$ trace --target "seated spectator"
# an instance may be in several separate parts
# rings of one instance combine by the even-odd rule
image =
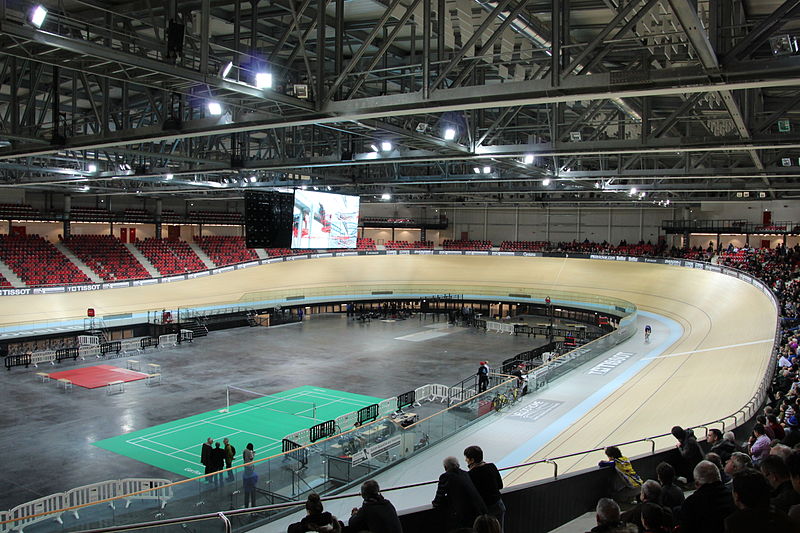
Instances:
[[[800,451],[795,451],[786,459],[786,465],[794,491],[800,494]],[[800,505],[795,505],[790,508],[789,513],[790,518],[797,524],[800,524]]]
[[[782,441],[786,437],[785,431],[783,427],[779,422],[777,418],[774,414],[767,415],[768,426],[772,431],[774,435],[774,438]]]
[[[322,503],[319,495],[315,493],[310,493],[305,504],[307,514],[300,522],[291,524],[288,528],[287,533],[303,533],[311,531],[320,532],[341,533],[341,524],[330,512],[324,512]]]
[[[669,533],[673,531],[672,524],[672,516],[661,506],[650,503],[643,504],[641,514],[644,533]]]
[[[486,506],[472,482],[468,473],[460,468],[458,461],[455,457],[446,457],[443,461],[444,472],[439,478],[436,494],[432,504],[434,508],[443,511],[446,525],[445,531],[462,527],[471,528],[476,516],[487,513]]]
[[[738,473],[748,468],[752,467],[752,463],[751,459],[747,454],[740,452],[734,452],[724,466],[724,471],[731,479]]]
[[[800,529],[797,525],[791,522],[786,514],[775,510],[770,507],[770,487],[765,477],[760,473],[750,468],[734,476],[733,485],[733,499],[737,510],[725,519],[725,533],[799,533]]]
[[[597,525],[589,531],[592,533],[608,533],[618,531],[623,525],[620,519],[620,510],[619,506],[613,499],[607,498],[601,498],[598,502],[596,509],[596,519]]]
[[[684,477],[691,482],[694,468],[703,458],[703,453],[691,429],[684,429],[680,426],[673,426],[671,432],[678,442],[676,447],[679,452],[680,456],[675,466],[678,474]]]
[[[502,533],[501,524],[493,515],[484,514],[477,517],[473,525],[473,530],[477,533]],[[376,531],[371,533],[377,533]]]
[[[756,417],[756,423],[764,426],[765,433],[771,442],[776,438],[772,429],[768,426],[767,419],[765,415],[760,415]]]
[[[724,521],[735,509],[730,491],[722,484],[719,471],[715,465],[708,461],[702,461],[694,468],[693,475],[696,489],[694,493],[687,497],[680,510],[678,521],[681,533],[724,533]]]
[[[622,456],[620,449],[615,446],[609,446],[604,450],[608,461],[600,461],[598,466],[602,468],[609,468],[614,467],[617,475],[614,478],[611,489],[613,496],[619,501],[630,501],[639,491],[642,484],[642,478],[636,473],[627,457]]]
[[[757,423],[754,427],[749,443],[749,453],[752,459],[754,465],[758,465],[763,459],[769,455],[770,449],[770,439],[766,434],[766,430],[762,424]]]
[[[368,480],[361,484],[361,494],[363,501],[361,508],[353,508],[348,525],[348,530],[357,532],[367,530],[373,533],[402,533],[402,527],[395,509],[391,502],[382,496],[378,483],[374,480]]]
[[[758,467],[772,488],[770,496],[770,504],[780,511],[787,513],[791,507],[800,503],[800,495],[794,489],[791,482],[788,469],[783,459],[776,455],[768,455]]]
[[[710,452],[705,455],[704,459],[713,463],[717,467],[720,472],[721,476],[721,480],[723,484],[727,484],[731,479],[724,470],[723,464],[719,455],[715,453]]]
[[[706,441],[711,447],[709,451],[718,454],[724,464],[733,452],[736,451],[736,444],[732,441],[724,439],[721,431],[717,429],[710,429],[707,436]]]
[[[658,504],[661,498],[661,486],[656,480],[647,480],[642,484],[638,500],[640,501],[634,507],[621,515],[621,521],[627,523],[632,524],[637,526],[637,531],[641,532],[645,530],[641,519],[642,508],[643,504],[647,503]]]
[[[674,468],[668,463],[662,462],[657,467],[656,471],[658,479],[661,484],[661,497],[658,503],[662,506],[673,511],[682,504],[685,498],[682,490],[674,484],[675,476]]]
[[[770,455],[775,455],[782,458],[785,462],[792,453],[792,449],[784,444],[777,443],[771,446]]]

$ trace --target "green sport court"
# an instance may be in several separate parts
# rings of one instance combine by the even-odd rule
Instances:
[[[225,405],[221,403],[218,409],[96,442],[94,445],[183,476],[192,477],[204,474],[200,459],[201,446],[208,437],[221,442],[226,436],[236,449],[236,459],[232,465],[242,464],[242,452],[248,443],[253,443],[257,460],[282,452],[281,441],[287,435],[379,402],[383,399],[311,386],[302,386],[268,396],[251,396],[231,393],[230,407],[226,413]]]

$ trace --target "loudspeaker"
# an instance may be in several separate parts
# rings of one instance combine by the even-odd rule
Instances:
[[[245,220],[246,248],[289,248],[291,244],[293,201],[293,194],[270,192],[263,192],[247,191],[245,195]]]

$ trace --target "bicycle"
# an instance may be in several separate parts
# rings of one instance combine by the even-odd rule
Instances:
[[[502,393],[498,393],[492,400],[492,407],[495,411],[499,411],[509,403],[509,399],[506,395]]]

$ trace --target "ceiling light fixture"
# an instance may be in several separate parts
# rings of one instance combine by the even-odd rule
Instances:
[[[273,77],[271,73],[264,72],[260,72],[256,74],[255,80],[255,85],[257,89],[268,89],[272,88],[273,82]]]
[[[388,141],[385,141],[381,142],[381,150],[385,152],[391,151],[393,147],[392,143]]]
[[[94,164],[89,164],[87,167],[88,172],[92,172],[92,173],[97,171],[97,166]]]
[[[49,11],[42,5],[37,5],[31,12],[29,21],[32,25],[38,29],[42,26]]]
[[[443,136],[444,139],[450,141],[454,140],[456,136],[456,131],[453,127],[449,127],[445,129]]]
[[[525,164],[529,165],[534,163],[535,157],[533,154],[526,154],[523,159],[524,164]]]
[[[208,102],[207,107],[209,114],[213,116],[220,116],[222,113],[222,107],[220,103],[213,101],[212,102]]]
[[[219,73],[220,77],[224,79],[229,75],[233,67],[233,62],[228,62],[224,64]]]
[[[489,166],[484,166],[482,170],[483,174],[488,174],[492,172],[492,168]]]
[[[542,185],[546,187],[550,185],[551,181],[549,178],[546,178],[542,180]]]

